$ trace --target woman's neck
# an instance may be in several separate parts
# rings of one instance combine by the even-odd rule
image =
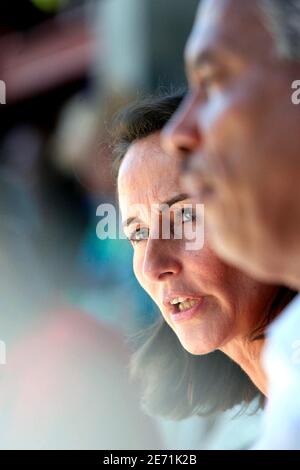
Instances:
[[[263,348],[265,343],[264,339],[251,340],[240,337],[232,340],[223,347],[219,349],[228,356],[241,367],[258,389],[267,397],[267,378],[261,362]]]
[[[228,356],[241,367],[260,391],[266,396],[268,395],[268,388],[267,377],[262,364],[262,355],[265,342],[264,338],[260,337],[260,339],[252,340],[247,336],[238,336],[219,349]],[[269,308],[273,312],[272,317],[272,321],[278,316],[295,296],[296,292],[290,289],[283,287],[277,289],[277,294],[271,300]],[[252,330],[253,332],[254,325],[252,325]]]

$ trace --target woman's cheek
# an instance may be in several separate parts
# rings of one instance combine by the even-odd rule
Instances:
[[[147,280],[143,274],[144,262],[144,251],[141,246],[137,246],[134,248],[133,261],[133,270],[136,278],[141,286],[146,292],[148,294],[151,296],[151,294]]]
[[[143,275],[144,255],[144,251],[141,247],[137,247],[134,252],[133,259],[133,270],[136,278],[141,286],[161,310],[161,306],[158,304],[157,299],[157,292],[155,292],[155,285],[151,282],[146,280],[148,279]]]
[[[143,260],[139,252],[135,249],[134,248],[133,257],[133,269],[135,276],[140,284],[143,286],[142,280],[143,264]]]

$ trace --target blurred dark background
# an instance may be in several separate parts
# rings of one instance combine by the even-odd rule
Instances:
[[[132,99],[154,90],[181,86],[185,83],[182,57],[185,41],[192,24],[198,1],[191,0],[183,6],[180,0],[32,0],[2,2],[0,8],[0,79],[6,83],[6,105],[1,105],[0,148],[0,171],[13,193],[16,186],[20,192],[19,200],[26,200],[32,214],[27,219],[29,232],[35,219],[36,251],[46,277],[69,300],[98,315],[101,284],[108,284],[120,291],[120,286],[136,293],[126,297],[141,299],[145,307],[145,314],[141,315],[139,305],[135,310],[129,301],[128,321],[133,329],[153,321],[152,305],[136,285],[131,272],[131,252],[125,241],[98,241],[95,232],[96,223],[95,210],[100,203],[114,201],[114,183],[110,168],[110,156],[106,143],[107,123],[118,108]],[[114,313],[108,315],[110,321],[119,322]],[[17,215],[25,208],[13,207]],[[104,294],[101,300],[107,310]],[[123,255],[120,265],[119,252]]]

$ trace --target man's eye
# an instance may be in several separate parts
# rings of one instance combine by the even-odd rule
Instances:
[[[201,80],[201,84],[200,87],[203,94],[208,99],[217,88],[218,81],[217,83],[217,77],[213,75],[207,75]]]
[[[131,234],[130,238],[129,238],[131,242],[136,243],[137,243],[143,240],[147,240],[149,237],[149,229],[147,228],[141,228],[139,229],[138,229]]]
[[[219,87],[222,79],[222,72],[214,67],[210,67],[208,66],[207,68],[203,70],[200,77],[199,86],[200,90],[202,94],[205,98],[209,98]]]

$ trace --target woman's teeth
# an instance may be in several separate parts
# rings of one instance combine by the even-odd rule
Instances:
[[[192,299],[191,300],[187,300],[177,303],[178,309],[180,312],[191,309],[193,307],[200,302],[198,301],[200,300]]]
[[[178,297],[169,302],[171,303],[171,304],[176,306],[178,311],[181,312],[188,310],[195,306],[196,304],[200,303],[200,300],[198,299],[191,299],[184,297]]]

